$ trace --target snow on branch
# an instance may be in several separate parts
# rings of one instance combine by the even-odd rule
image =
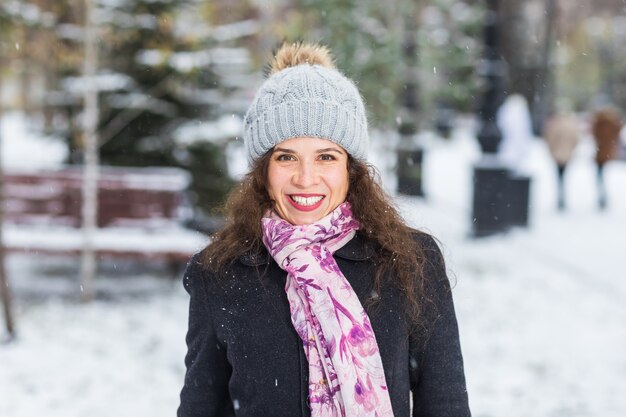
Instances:
[[[251,19],[215,27],[211,32],[211,35],[216,41],[221,42],[232,40],[256,34],[260,31],[260,25],[258,21]]]
[[[186,147],[197,142],[209,142],[217,144],[223,144],[233,138],[241,137],[243,133],[243,123],[241,117],[233,114],[234,115],[225,115],[214,121],[200,123],[196,121],[185,123],[178,127],[173,133],[173,137],[177,144]]]
[[[8,15],[15,19],[21,20],[25,23],[34,25],[39,24],[48,27],[54,26],[56,19],[54,14],[42,10],[36,5],[17,0],[10,0],[8,1],[4,1],[0,4],[0,8]]]
[[[98,91],[115,91],[130,88],[134,83],[131,77],[121,73],[102,73],[92,77],[88,77],[80,76],[67,78],[62,81],[62,85],[65,90],[74,94],[81,94],[88,88],[94,88]]]

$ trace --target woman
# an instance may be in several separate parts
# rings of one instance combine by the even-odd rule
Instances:
[[[601,211],[607,208],[607,192],[605,187],[604,174],[604,168],[607,163],[618,157],[620,134],[623,124],[619,113],[615,108],[608,107],[599,110],[595,113],[591,124],[591,128],[594,139],[596,143],[596,153],[595,157],[596,167],[596,178],[598,193],[598,207]]]
[[[362,99],[354,84],[334,68],[330,54],[325,47],[298,44],[281,46],[272,63],[271,74],[259,90],[245,118],[245,141],[252,169],[226,203],[227,224],[202,253],[191,260],[183,282],[191,297],[186,360],[187,371],[177,416],[409,416],[411,407],[415,416],[469,416],[456,319],[443,260],[435,243],[428,235],[409,229],[386,197],[365,160],[368,143],[367,122]]]
[[[547,121],[544,129],[543,136],[547,143],[549,151],[555,162],[557,167],[558,193],[557,208],[562,211],[566,209],[565,186],[565,173],[567,165],[570,160],[579,141],[580,133],[579,122],[575,115],[563,112],[559,112],[551,116]]]

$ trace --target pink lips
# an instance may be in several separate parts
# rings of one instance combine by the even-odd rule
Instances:
[[[292,194],[293,196],[297,196],[306,198],[315,197],[322,197],[316,204],[308,206],[300,205],[290,197],[291,195],[287,198],[291,205],[297,209],[301,211],[309,212],[314,210],[320,207],[325,198],[325,196],[321,194]]]

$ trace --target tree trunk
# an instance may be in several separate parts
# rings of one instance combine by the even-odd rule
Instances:
[[[83,247],[81,263],[81,279],[82,301],[87,302],[93,299],[94,293],[94,283],[96,271],[95,236],[97,227],[97,214],[98,204],[97,185],[99,172],[98,138],[97,134],[98,114],[98,90],[95,81],[95,77],[98,64],[96,28],[94,21],[94,0],[86,0],[85,38],[83,70],[84,90],[84,110],[83,114],[85,154],[82,188],[82,215]]]
[[[12,309],[12,301],[11,292],[5,267],[5,251],[3,237],[3,204],[3,179],[4,181],[1,159],[1,150],[0,152],[0,295],[2,300],[5,320],[5,324],[9,339],[13,338],[15,334],[15,330]],[[2,102],[0,99],[0,121],[2,118],[3,111]],[[2,91],[2,79],[0,75],[0,94]],[[0,136],[0,143],[2,142],[2,138]],[[2,60],[0,56],[0,63]]]
[[[555,40],[557,15],[558,11],[557,7],[556,0],[546,0],[545,19],[545,33],[543,41],[543,47],[540,68],[540,73],[538,77],[538,87],[536,92],[535,107],[532,113],[533,131],[537,136],[541,135],[542,128],[549,115],[552,113],[554,102],[554,71],[552,61],[552,53]]]
[[[507,63],[508,71],[508,94],[522,94],[527,100],[533,119],[533,130],[538,134],[545,114],[550,105],[549,97],[551,85],[549,64],[554,40],[554,30],[557,0],[529,0],[522,2],[515,0],[501,0],[500,12],[502,35],[502,45],[501,52]]]

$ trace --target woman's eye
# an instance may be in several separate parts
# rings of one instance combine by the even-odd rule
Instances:
[[[284,154],[280,154],[282,155],[278,155],[276,158],[277,161],[290,161],[296,159],[292,156],[294,155]]]
[[[320,157],[321,160],[326,161],[331,161],[336,159],[334,155],[328,154],[321,154]]]

